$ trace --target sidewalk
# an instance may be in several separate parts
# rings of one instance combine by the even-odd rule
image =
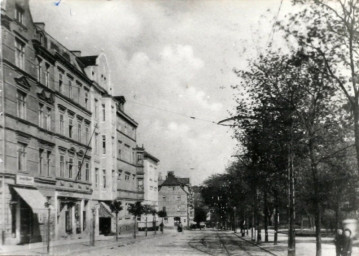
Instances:
[[[273,230],[269,230],[269,241],[271,242],[266,243],[262,241],[258,246],[268,252],[272,255],[279,256],[287,256],[287,239],[288,239],[287,235],[282,233],[278,233],[278,244],[276,245],[273,244],[274,233]],[[296,237],[296,256],[315,256],[316,252],[316,242],[315,237]],[[333,242],[333,238],[322,237],[322,255],[329,256],[336,256],[335,246]],[[236,235],[240,238],[246,240],[246,241],[255,244],[251,240],[250,233],[244,237],[241,237],[240,231],[238,230]],[[353,246],[353,250],[352,255],[359,255],[359,248],[357,245],[359,241],[355,241],[355,246]],[[262,239],[264,239],[264,232],[262,232]]]
[[[97,237],[95,242],[95,246],[90,246],[90,238],[71,240],[62,240],[52,241],[50,245],[50,255],[67,255],[74,254],[82,252],[97,250],[106,247],[120,247],[135,243],[137,241],[154,238],[160,236],[164,236],[173,232],[166,230],[162,235],[159,231],[155,236],[153,231],[149,232],[147,237],[145,237],[145,232],[138,232],[136,240],[133,238],[133,234],[131,233],[119,235],[119,241],[116,241],[115,236],[101,236]],[[47,246],[43,241],[39,243],[35,243],[23,245],[5,245],[0,248],[0,255],[46,255]]]

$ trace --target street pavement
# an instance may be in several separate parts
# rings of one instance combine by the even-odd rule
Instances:
[[[121,236],[117,243],[112,237],[102,241],[96,241],[96,247],[91,247],[87,241],[83,241],[64,244],[54,244],[51,249],[51,255],[77,255],[81,256],[90,255],[96,256],[127,255],[131,256],[144,255],[156,255],[163,256],[168,255],[172,256],[193,255],[214,255],[222,256],[226,255],[237,256],[287,256],[287,236],[284,234],[279,234],[279,240],[277,245],[273,245],[273,242],[256,244],[252,242],[249,236],[241,237],[239,233],[233,233],[233,231],[203,230],[185,231],[181,233],[177,233],[175,229],[165,230],[165,234],[157,233],[156,237],[151,231],[146,238],[143,232],[139,232],[138,239],[133,239],[130,234]],[[308,256],[315,255],[315,239],[312,237],[297,237],[296,252],[296,256]],[[46,255],[46,247],[33,247],[35,248],[23,247],[20,249],[6,253],[2,250],[2,255]],[[335,256],[335,248],[331,238],[323,238],[323,256]],[[359,247],[354,247],[352,256],[359,255]],[[273,240],[273,232],[270,232],[269,240]]]

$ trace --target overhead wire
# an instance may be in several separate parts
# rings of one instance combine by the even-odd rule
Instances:
[[[206,119],[200,118],[196,116],[193,116],[178,112],[173,111],[162,107],[153,106],[148,104],[137,102],[139,101],[127,100],[126,101],[134,104],[139,105],[150,108],[166,112],[180,116],[194,120],[197,120],[210,123],[213,124],[221,126],[226,126],[224,125],[218,124],[218,122]]]

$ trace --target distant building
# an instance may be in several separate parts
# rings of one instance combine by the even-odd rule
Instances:
[[[174,226],[180,221],[185,226],[189,226],[189,222],[193,221],[194,216],[193,203],[193,198],[192,191],[189,178],[180,178],[175,176],[174,172],[170,171],[165,179],[159,187],[159,210],[163,210],[167,212],[167,217],[163,219],[166,226]]]

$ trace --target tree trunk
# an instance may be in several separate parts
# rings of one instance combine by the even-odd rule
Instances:
[[[156,217],[157,216],[153,215],[154,227],[154,234],[155,236],[157,232],[157,228]]]
[[[264,196],[264,221],[265,237],[265,242],[268,242],[269,241],[268,236],[268,205],[267,198],[267,194],[265,191]]]
[[[356,150],[357,166],[358,169],[357,170],[359,176],[359,111],[358,100],[358,96],[356,95],[354,100],[355,102],[353,105],[354,124],[355,145]]]
[[[319,190],[318,171],[317,166],[315,161],[313,140],[309,138],[309,152],[311,164],[311,168],[313,183],[314,198],[315,216],[315,222],[316,232],[315,230],[316,238],[316,256],[321,256],[321,214],[320,199]],[[311,138],[315,136],[311,133],[309,133],[310,137]]]
[[[278,223],[279,225],[278,220],[279,216],[277,199],[275,199],[276,201],[275,209],[274,220],[274,245],[277,245],[278,239]]]
[[[148,231],[147,228],[147,216],[146,214],[145,223],[145,236],[147,237],[148,232],[146,231]]]
[[[134,237],[136,240],[136,236],[137,222],[137,216],[135,216],[134,229]]]
[[[119,238],[118,235],[118,212],[116,212],[116,240],[117,242]]]

